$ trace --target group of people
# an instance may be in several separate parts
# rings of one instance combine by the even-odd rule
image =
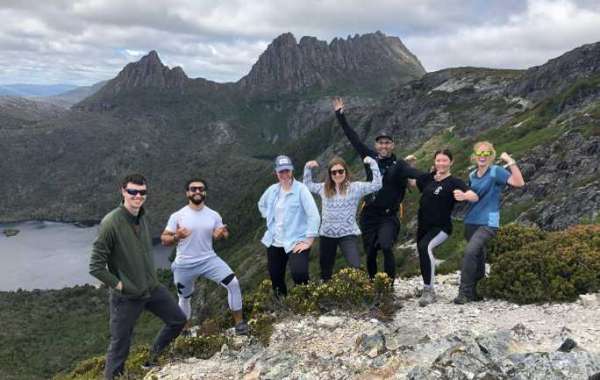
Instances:
[[[292,159],[283,155],[275,158],[274,171],[278,181],[265,190],[258,202],[258,208],[266,223],[266,231],[261,241],[266,247],[268,270],[276,298],[287,296],[286,275],[288,263],[294,284],[306,284],[309,280],[309,255],[315,238],[319,238],[321,279],[326,282],[332,277],[338,245],[349,266],[357,269],[360,265],[359,235],[362,235],[368,274],[372,278],[376,275],[378,252],[383,252],[384,270],[393,280],[396,268],[393,246],[400,230],[398,212],[408,186],[415,186],[421,193],[418,212],[417,245],[424,287],[418,305],[425,306],[435,301],[435,249],[452,234],[451,215],[456,202],[470,202],[464,221],[466,245],[461,271],[460,287],[454,302],[460,304],[479,300],[475,285],[485,274],[485,245],[499,229],[500,195],[505,186],[520,187],[525,183],[516,162],[505,152],[499,156],[506,166],[495,165],[496,151],[491,143],[484,141],[475,143],[472,156],[477,167],[469,175],[467,183],[451,174],[453,155],[447,148],[434,152],[431,172],[421,171],[394,154],[395,144],[392,135],[384,131],[375,135],[375,150],[363,143],[345,118],[343,100],[335,98],[332,105],[341,128],[365,165],[367,181],[352,181],[347,163],[337,156],[328,163],[324,182],[315,182],[312,171],[320,165],[314,160],[304,165],[303,182],[294,179]],[[143,207],[147,193],[147,181],[141,174],[126,176],[121,185],[122,204],[103,218],[92,252],[89,272],[110,288],[110,343],[106,359],[105,378],[111,379],[123,373],[135,323],[144,309],[151,311],[165,323],[152,345],[147,366],[153,365],[161,351],[181,333],[191,317],[191,299],[197,277],[204,277],[226,287],[237,334],[248,334],[248,327],[242,317],[242,298],[239,282],[234,272],[213,250],[213,240],[228,238],[229,232],[220,215],[206,205],[207,182],[200,178],[191,178],[185,184],[187,205],[171,215],[161,236],[162,244],[169,246],[176,245],[176,255],[171,267],[179,300],[178,304],[157,278],[152,255],[152,242]],[[322,218],[311,193],[318,194],[322,201]],[[358,223],[356,216],[360,206]]]

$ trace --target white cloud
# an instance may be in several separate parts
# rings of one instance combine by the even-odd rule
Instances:
[[[43,2],[31,0],[4,0],[0,6],[0,68],[0,83],[21,82],[38,83],[61,82],[87,84],[113,77],[124,65],[151,50],[157,50],[164,63],[170,66],[182,66],[189,77],[201,77],[218,81],[235,81],[246,74],[270,41],[279,34],[290,31],[298,37],[312,35],[325,40],[378,30],[400,37],[417,56],[428,70],[467,65],[476,66],[524,68],[542,63],[584,43],[600,40],[600,4],[590,0],[531,0],[527,2],[516,0],[493,1],[373,0],[367,2],[360,0],[308,0],[301,2],[274,0],[241,1],[185,0],[66,0]]]

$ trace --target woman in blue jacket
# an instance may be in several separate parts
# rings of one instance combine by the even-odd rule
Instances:
[[[258,207],[262,217],[266,219],[267,229],[261,241],[267,248],[268,268],[275,296],[287,295],[287,288],[285,282],[285,275],[286,267],[289,260],[292,278],[295,284],[306,284],[309,279],[308,266],[310,249],[314,240],[318,235],[320,220],[318,209],[310,192],[306,186],[293,178],[293,167],[291,159],[286,156],[278,156],[275,161],[275,171],[278,182],[270,186],[262,195],[258,203]]]

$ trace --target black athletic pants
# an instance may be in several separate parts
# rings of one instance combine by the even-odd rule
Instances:
[[[379,250],[383,250],[384,262],[384,270],[392,280],[395,279],[396,271],[396,266],[395,257],[393,251],[393,246],[397,238],[400,228],[400,223],[397,217],[396,212],[392,211],[387,214],[377,214],[365,208],[360,218],[361,228],[363,235],[363,243],[365,251],[367,255],[367,270],[370,278],[373,278],[377,272],[377,255]]]
[[[290,270],[293,280],[296,285],[309,283],[309,273],[308,269],[310,249],[304,250],[297,253],[290,252],[289,254],[285,252],[284,248],[280,247],[270,246],[267,250],[268,268],[272,283],[273,290],[276,296],[280,295],[287,296],[287,287],[285,281],[287,263],[290,262]]]

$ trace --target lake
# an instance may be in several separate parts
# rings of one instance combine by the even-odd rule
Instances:
[[[73,224],[43,221],[30,221],[20,223],[0,224],[0,291],[43,289],[57,289],[86,284],[99,284],[97,280],[89,275],[88,268],[92,244],[98,231],[98,225],[90,227],[79,227]],[[169,266],[168,258],[172,248],[159,246],[154,247],[155,263],[157,267],[165,268]],[[8,237],[2,232],[6,229],[17,229],[21,231],[15,236]]]

